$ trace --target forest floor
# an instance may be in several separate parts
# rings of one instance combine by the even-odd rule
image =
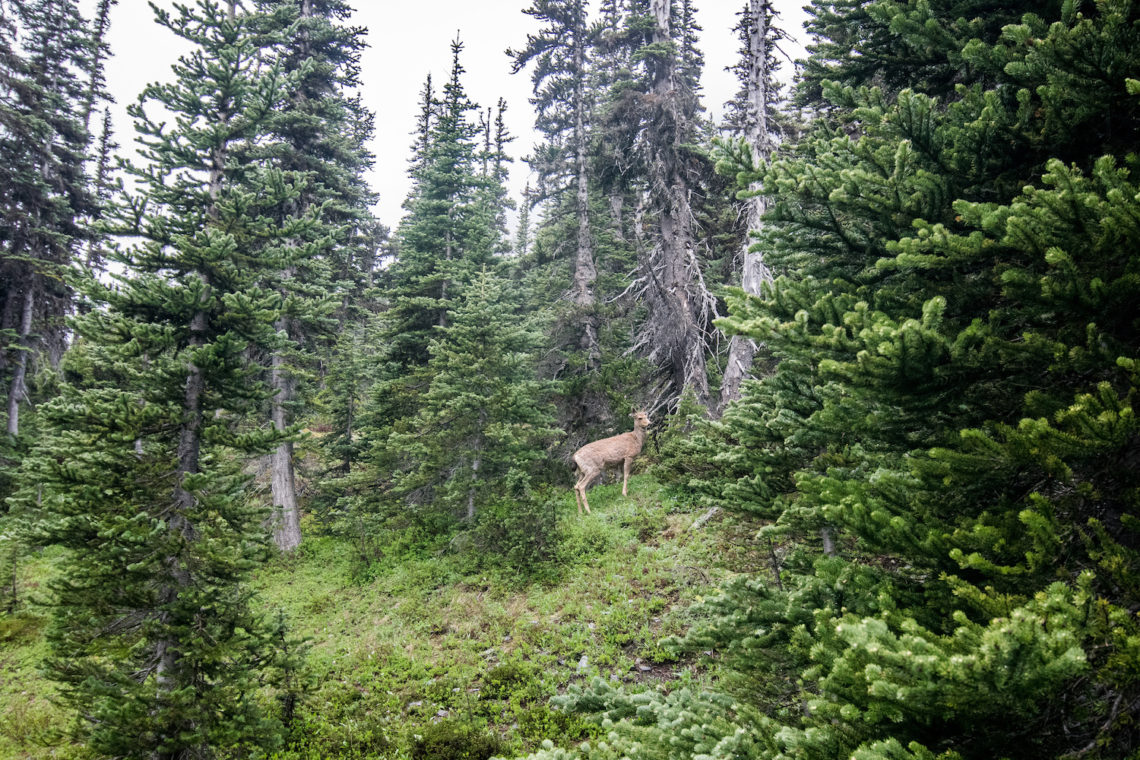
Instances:
[[[590,492],[593,514],[579,519],[569,492],[559,518],[562,536],[554,560],[539,572],[525,576],[497,571],[485,556],[473,563],[469,552],[403,546],[364,566],[350,542],[311,534],[295,557],[278,559],[260,571],[255,580],[261,605],[284,612],[293,633],[310,642],[302,676],[307,688],[297,711],[287,747],[270,756],[279,760],[330,758],[415,758],[419,760],[454,757],[459,745],[481,756],[520,754],[549,738],[564,746],[598,735],[598,727],[553,708],[549,699],[598,676],[635,690],[701,684],[715,677],[715,661],[702,655],[678,657],[662,646],[662,639],[685,630],[692,622],[689,607],[734,572],[757,571],[761,560],[750,547],[751,529],[723,515],[696,531],[688,529],[698,514],[671,502],[648,475],[632,479],[629,499],[621,497],[620,485],[598,486]],[[55,688],[39,671],[47,649],[43,636],[48,612],[41,602],[54,559],[48,551],[22,566],[22,608],[0,618],[0,758],[83,758],[86,753],[61,738],[69,717],[51,701]]]

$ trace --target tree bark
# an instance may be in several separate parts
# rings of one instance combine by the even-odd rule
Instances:
[[[18,338],[18,350],[14,365],[8,396],[7,434],[14,437],[19,435],[19,404],[26,396],[26,377],[28,360],[31,349],[31,335],[36,296],[36,287],[33,280],[25,287]]]
[[[299,509],[296,494],[292,441],[282,441],[271,454],[271,489],[273,504],[273,537],[278,549],[284,552],[294,551],[301,544],[301,534],[299,522]],[[280,351],[275,351],[271,359],[270,382],[275,392],[271,400],[272,423],[277,431],[281,432],[289,428],[288,405],[293,396],[293,384]],[[287,327],[284,320],[279,320],[276,326],[279,332]]]
[[[770,53],[768,49],[772,12],[770,0],[749,0],[750,27],[748,37],[748,55],[746,136],[754,162],[770,157],[772,147],[770,139],[769,88],[773,74],[769,69]],[[761,295],[763,284],[772,282],[772,275],[765,263],[762,250],[752,250],[751,231],[760,229],[767,203],[760,195],[746,200],[745,214],[748,233],[743,241],[740,255],[742,263],[742,289],[750,295]],[[739,398],[743,381],[750,373],[757,348],[756,343],[746,336],[734,335],[730,341],[727,364],[723,378],[718,414],[722,413],[729,403]]]

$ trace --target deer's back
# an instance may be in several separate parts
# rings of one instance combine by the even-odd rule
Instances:
[[[632,433],[625,433],[589,443],[578,450],[573,457],[574,461],[580,465],[584,463],[598,465],[619,462],[629,457],[636,456],[642,448],[642,442]]]

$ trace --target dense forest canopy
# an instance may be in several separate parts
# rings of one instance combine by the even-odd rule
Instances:
[[[698,0],[533,0],[528,35],[506,43],[502,75],[529,81],[535,123],[524,155],[508,118],[514,104],[472,100],[463,34],[453,37],[447,72],[417,72],[416,118],[400,158],[409,183],[399,219],[376,218],[374,131],[381,120],[360,64],[369,39],[344,0],[200,0],[150,9],[185,52],[130,103],[131,134],[114,132],[105,75],[117,0],[0,0],[0,386],[7,418],[0,453],[1,664],[53,700],[47,718],[0,731],[0,750],[23,758],[33,743],[55,756],[137,758],[304,757],[765,758],[1128,758],[1140,751],[1140,366],[1140,7],[1130,1],[811,0],[806,58],[792,69],[783,20],[770,0],[739,0],[735,97],[712,112],[703,98]],[[537,597],[612,548],[611,534],[629,528],[626,576],[598,602],[546,615],[577,637],[614,625],[644,598],[636,678],[603,677],[613,651],[541,641],[478,673],[476,688],[427,675],[402,633],[352,686],[306,626],[323,605],[274,603],[330,556],[350,558],[332,594],[394,607],[400,594]],[[586,443],[630,429],[633,415],[643,476],[588,515],[573,516],[571,457]],[[642,563],[668,545],[686,558],[673,569],[717,586],[689,601]],[[449,706],[427,717],[372,694],[396,677]],[[512,639],[469,628],[483,662]],[[703,531],[716,532],[727,557],[685,549]],[[432,642],[464,624],[456,614],[425,632]],[[508,177],[523,161],[532,183],[518,194]]]

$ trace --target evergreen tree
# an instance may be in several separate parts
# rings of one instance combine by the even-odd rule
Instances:
[[[776,14],[770,3],[763,0],[750,0],[742,12],[736,30],[742,42],[741,59],[735,68],[742,88],[730,106],[728,125],[741,141],[740,148],[748,151],[748,162],[760,163],[770,157],[779,139],[778,109],[780,88],[774,77],[778,69],[777,46],[784,35],[774,24]],[[743,335],[733,335],[730,341],[721,390],[719,410],[723,412],[728,403],[739,398],[741,381],[750,373],[757,345]],[[760,295],[762,286],[773,279],[760,246],[753,246],[750,236],[745,238],[739,255],[740,288],[750,295]],[[747,230],[759,230],[765,209],[765,201],[759,193],[752,192],[744,201],[744,217]]]
[[[284,71],[298,78],[285,107],[275,113],[267,130],[275,139],[254,148],[249,160],[261,160],[282,170],[302,187],[299,197],[290,199],[276,213],[280,226],[294,218],[311,218],[309,237],[288,242],[308,253],[272,278],[285,305],[275,326],[280,340],[271,350],[269,383],[274,392],[270,402],[270,418],[277,431],[288,431],[313,392],[307,382],[337,323],[334,312],[339,309],[341,322],[362,317],[354,307],[370,280],[378,226],[368,210],[375,199],[362,178],[372,161],[363,143],[371,136],[372,116],[349,91],[358,85],[359,55],[364,46],[364,30],[342,25],[351,11],[345,3],[304,0],[264,0],[258,4],[265,16],[267,30],[279,39],[276,51]],[[284,552],[296,548],[301,541],[292,442],[284,439],[270,457],[275,542]]]
[[[413,190],[406,204],[409,213],[397,230],[397,257],[392,267],[388,292],[393,305],[387,315],[393,346],[388,353],[400,367],[424,366],[429,359],[428,344],[434,326],[446,326],[448,309],[475,271],[491,261],[494,245],[487,205],[477,202],[485,182],[478,172],[478,127],[468,115],[477,108],[468,98],[461,81],[464,70],[459,60],[463,44],[457,40],[452,43],[452,71],[439,99],[425,104],[416,141],[424,152],[412,160]],[[425,87],[425,98],[431,97],[430,81]]]
[[[555,198],[573,192],[576,227],[576,248],[572,268],[570,300],[577,309],[566,317],[577,324],[580,335],[576,346],[585,356],[585,371],[597,373],[601,359],[595,289],[597,277],[591,228],[588,159],[588,134],[593,108],[593,98],[587,87],[591,74],[586,62],[591,43],[586,0],[542,0],[524,11],[545,25],[537,34],[529,36],[525,47],[518,51],[507,50],[512,59],[512,72],[517,73],[533,63],[534,105],[536,109],[536,127],[546,139],[532,163],[539,171],[540,194]]]
[[[80,349],[72,353],[87,366],[43,412],[51,427],[25,462],[15,508],[34,518],[35,540],[68,548],[55,586],[50,673],[62,683],[62,698],[78,712],[77,734],[98,754],[135,758],[207,757],[242,744],[273,748],[280,728],[260,707],[255,689],[259,675],[275,661],[271,641],[281,630],[253,614],[247,578],[263,552],[261,520],[241,471],[242,455],[268,451],[283,435],[251,425],[250,415],[268,396],[246,359],[252,346],[272,345],[282,298],[264,283],[269,274],[287,269],[299,251],[281,242],[306,236],[305,222],[297,219],[279,227],[272,211],[302,192],[276,169],[235,163],[244,146],[264,136],[271,115],[287,94],[288,83],[277,66],[267,65],[256,13],[203,0],[172,12],[155,10],[159,23],[194,46],[174,67],[174,82],[151,85],[131,108],[149,166],[131,169],[138,187],[116,210],[117,231],[143,241],[115,251],[112,283],[84,282],[94,306],[74,322]]]
[[[711,401],[707,368],[712,319],[718,314],[716,301],[704,280],[703,263],[694,228],[693,199],[710,167],[692,147],[697,142],[700,110],[698,74],[702,56],[695,46],[696,28],[689,0],[633,0],[619,41],[628,48],[631,66],[629,77],[615,81],[605,117],[615,152],[628,152],[637,158],[621,161],[633,166],[645,183],[647,209],[653,214],[655,229],[653,238],[643,241],[635,290],[642,295],[648,311],[635,339],[634,349],[647,357],[661,372],[656,401],[674,403],[688,387],[704,407]]]
[[[540,333],[521,319],[503,284],[484,269],[465,290],[465,298],[431,344],[430,385],[422,399],[419,413],[405,428],[392,434],[388,447],[401,452],[401,465],[394,477],[392,491],[422,513],[461,515],[470,523],[480,507],[491,500],[523,496],[528,489],[535,462],[543,456],[543,448],[559,431],[552,428],[544,387],[534,376],[533,357]]]
[[[6,168],[6,180],[0,188],[0,206],[6,219],[0,237],[0,328],[8,337],[2,366],[7,380],[7,433],[14,437],[20,434],[20,407],[28,398],[28,379],[35,355],[44,349],[57,362],[66,340],[62,317],[70,310],[72,296],[61,275],[75,253],[77,243],[89,234],[80,221],[95,214],[95,202],[87,172],[87,112],[101,77],[96,51],[101,49],[100,40],[89,33],[74,1],[68,0],[30,0],[0,8],[2,47],[2,131],[0,135],[0,161]]]

